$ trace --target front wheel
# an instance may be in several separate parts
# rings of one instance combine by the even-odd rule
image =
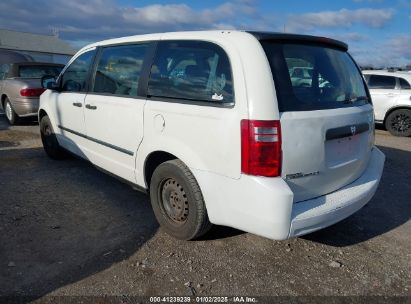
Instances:
[[[14,110],[9,99],[6,97],[4,105],[4,109],[6,116],[7,119],[10,125],[14,125],[18,123],[19,118],[15,111]]]
[[[46,115],[41,118],[40,123],[40,129],[41,137],[44,149],[48,156],[54,159],[61,159],[65,158],[66,154],[65,152],[60,146],[57,140],[57,138],[55,134],[50,120],[48,116]]]
[[[411,136],[411,110],[407,109],[398,109],[400,110],[395,110],[388,115],[386,119],[385,126],[386,128],[392,135],[397,136],[402,136],[406,137]]]
[[[202,194],[198,184],[189,168],[184,163],[179,160],[172,160],[163,163],[156,168],[151,179],[150,186],[150,193],[151,203],[156,217],[162,228],[169,234],[178,239],[185,240],[189,240],[197,238],[204,234],[211,228]]]

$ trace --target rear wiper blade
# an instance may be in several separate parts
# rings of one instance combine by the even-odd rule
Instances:
[[[348,98],[342,101],[342,102],[347,104],[350,103],[354,103],[360,101],[367,101],[370,99],[366,96],[360,96],[358,97]]]

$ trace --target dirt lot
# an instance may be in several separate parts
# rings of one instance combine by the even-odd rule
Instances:
[[[273,241],[229,228],[215,227],[203,240],[188,242],[174,240],[159,229],[152,212],[148,197],[97,170],[87,162],[75,159],[54,161],[47,158],[41,147],[37,124],[29,122],[26,126],[8,127],[4,117],[0,115],[0,295],[29,295],[37,298],[47,295],[190,295],[297,295],[389,295],[411,296],[411,138],[396,138],[381,130],[377,130],[377,144],[387,157],[384,175],[377,193],[370,203],[355,215],[327,229],[304,237],[281,242]]]

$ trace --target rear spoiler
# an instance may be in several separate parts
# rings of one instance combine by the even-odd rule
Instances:
[[[339,49],[344,51],[348,51],[348,45],[342,41],[336,40],[330,38],[315,36],[305,35],[291,34],[270,32],[266,32],[248,31],[248,33],[252,34],[257,40],[262,41],[267,41],[267,40],[271,41],[289,43],[295,43],[297,42],[311,44],[318,44],[330,47]]]

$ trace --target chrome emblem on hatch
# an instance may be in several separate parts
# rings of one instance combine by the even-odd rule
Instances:
[[[356,126],[351,126],[351,129],[350,127],[352,135],[355,135],[356,131]]]

